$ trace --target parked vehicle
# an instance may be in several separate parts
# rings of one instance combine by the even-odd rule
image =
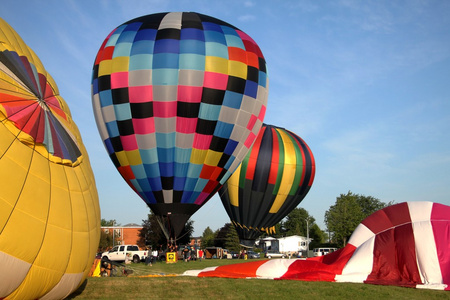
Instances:
[[[141,261],[145,261],[149,254],[148,251],[138,249],[140,248],[136,245],[119,245],[114,247],[110,250],[102,253],[102,259],[107,259],[111,261],[125,261],[127,256],[135,263],[139,263]]]
[[[319,256],[326,255],[337,250],[337,248],[314,248],[313,251],[313,255],[315,256]]]
[[[251,259],[259,259],[260,257],[260,253],[255,252],[250,250],[251,251],[247,251],[248,258]]]
[[[277,252],[271,251],[269,251],[265,253],[265,257],[270,259],[273,258],[285,258],[286,256],[285,254]]]
[[[239,257],[239,252],[233,251],[230,252],[232,259],[238,259]]]

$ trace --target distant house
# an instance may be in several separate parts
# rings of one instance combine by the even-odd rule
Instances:
[[[113,232],[113,235],[118,244],[125,245],[137,245],[140,238],[139,236],[140,230],[144,227],[142,226],[134,223],[130,223],[122,226],[102,226],[100,229],[106,233]]]
[[[306,254],[308,246],[308,242],[307,238],[302,236],[294,235],[292,236],[277,238],[269,237],[263,238],[258,241],[259,247],[264,251],[271,251],[278,252],[286,254],[293,253],[297,253]],[[311,242],[310,238],[309,242]]]

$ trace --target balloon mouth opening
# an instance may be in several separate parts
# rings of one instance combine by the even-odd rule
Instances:
[[[240,246],[241,246],[245,248],[253,248],[255,245],[255,240],[245,239],[240,239]]]

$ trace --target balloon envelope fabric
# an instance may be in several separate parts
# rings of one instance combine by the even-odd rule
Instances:
[[[376,212],[368,217],[359,224],[345,247],[327,255],[304,259],[280,259],[264,260],[247,263],[222,266],[200,270],[185,271],[184,275],[204,277],[257,278],[314,281],[352,282],[385,285],[444,290],[450,290],[450,207],[441,203],[425,202],[405,202],[390,206]]]
[[[110,157],[121,175],[157,215],[178,215],[181,225],[217,191],[239,164],[256,138],[265,115],[268,92],[268,79],[265,60],[258,46],[247,34],[233,26],[220,20],[199,13],[172,12],[148,15],[131,20],[114,29],[101,46],[94,64],[92,84],[93,106],[100,134]]]
[[[219,192],[223,205],[236,229],[243,245],[253,246],[254,240],[264,232],[269,234],[274,232],[274,226],[293,210],[304,198],[312,186],[315,174],[315,163],[313,155],[307,144],[297,135],[285,129],[270,125],[264,124],[255,142],[249,152],[240,165],[228,180]]]
[[[39,298],[60,299],[67,296],[83,283],[88,274],[97,250],[100,234],[100,210],[95,182],[87,154],[77,127],[73,121],[67,105],[60,95],[57,86],[36,55],[4,20],[0,18],[0,207],[0,299],[35,299]]]

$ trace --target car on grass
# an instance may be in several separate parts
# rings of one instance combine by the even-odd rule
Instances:
[[[273,251],[268,251],[265,253],[265,257],[270,259],[273,258],[285,258],[286,256],[285,254]]]
[[[260,253],[255,252],[250,250],[250,251],[247,252],[248,258],[251,259],[259,259],[260,257]]]

